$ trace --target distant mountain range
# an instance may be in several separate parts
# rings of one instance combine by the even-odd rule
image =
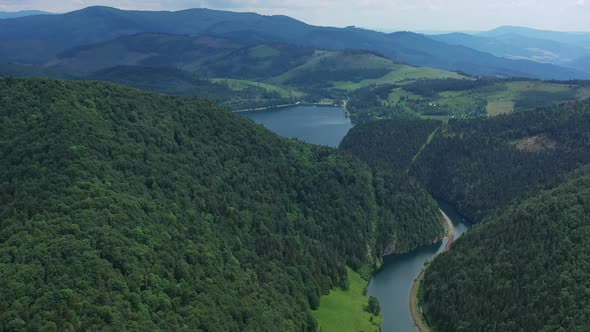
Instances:
[[[511,26],[504,26],[485,32],[479,34],[486,37],[495,37],[512,34],[519,35],[524,37],[540,39],[555,41],[560,43],[576,45],[581,47],[590,48],[590,33],[586,32],[565,32],[533,29],[525,27]]]
[[[590,79],[590,73],[582,70],[524,59],[509,59],[457,43],[452,45],[442,40],[410,32],[398,32],[389,34],[351,27],[347,28],[336,28],[312,26],[285,16],[265,16],[252,13],[239,13],[201,9],[194,9],[172,12],[125,11],[107,7],[91,7],[66,14],[32,16],[0,21],[0,62],[54,66],[66,54],[85,45],[107,42],[123,36],[149,32],[195,36],[209,35],[219,37],[242,44],[278,43],[295,45],[309,48],[329,50],[360,49],[376,52],[395,61],[416,66],[423,66],[478,75],[509,77],[515,76],[545,79]],[[92,63],[88,69],[96,67],[96,63]],[[96,58],[97,63],[104,60]]]
[[[54,13],[51,13],[42,11],[34,10],[23,10],[25,11],[9,12],[0,11],[0,19],[16,18],[21,17],[37,15],[50,15]]]
[[[235,89],[245,93],[241,99],[286,99],[290,102],[294,102],[293,98],[316,102],[324,98],[343,99],[346,92],[371,84],[391,84],[406,83],[421,79],[466,78],[456,73],[426,67],[420,68],[398,63],[376,52],[349,49],[331,51],[273,42],[251,44],[238,42],[227,38],[205,35],[194,36],[159,33],[141,33],[119,37],[108,41],[73,48],[59,54],[43,66],[16,64],[0,64],[0,76],[33,77],[48,77],[68,79],[84,79],[110,81],[147,90],[170,94],[198,96],[227,101],[239,96]],[[243,103],[230,106],[235,109],[243,109]]]
[[[454,33],[434,35],[428,37],[448,44],[464,46],[501,57],[513,59],[522,59],[568,67],[583,71],[590,72],[590,33],[573,33],[537,30],[520,27],[501,27],[493,30],[476,34]]]

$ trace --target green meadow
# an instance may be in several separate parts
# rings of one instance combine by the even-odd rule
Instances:
[[[320,297],[320,306],[318,310],[312,312],[312,316],[317,320],[320,332],[342,332],[349,331],[353,332],[363,331],[368,332],[375,331],[379,331],[383,319],[382,315],[374,316],[364,310],[368,302],[368,297],[363,295],[363,291],[367,285],[367,280],[363,279],[361,275],[347,267],[348,278],[350,283],[349,289],[345,291],[339,288],[333,289],[329,295]]]

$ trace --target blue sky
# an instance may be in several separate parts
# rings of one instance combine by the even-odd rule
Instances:
[[[176,10],[201,7],[237,11],[251,11],[263,14],[284,14],[314,25],[345,26],[350,25],[385,30],[485,30],[504,25],[519,25],[542,29],[577,31],[590,31],[590,0],[498,0],[494,1],[472,0],[141,0],[0,0],[0,11],[11,11],[35,9],[57,12],[71,11],[93,5],[103,5],[126,9],[153,10]]]

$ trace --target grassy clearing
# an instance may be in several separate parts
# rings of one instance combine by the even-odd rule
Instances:
[[[347,271],[350,284],[349,290],[345,291],[338,289],[332,290],[329,295],[321,297],[319,310],[311,312],[318,323],[319,327],[322,332],[338,332],[349,331],[354,332],[363,331],[367,332],[378,331],[383,319],[383,316],[373,316],[364,310],[368,302],[368,297],[363,295],[363,289],[367,286],[367,281],[359,274],[347,267]]]
[[[394,89],[389,95],[387,101],[394,104],[398,103],[402,98],[402,97],[406,99],[419,99],[423,98],[419,96],[408,91],[398,88],[399,89]]]
[[[486,87],[476,92],[483,95],[488,100],[488,113],[493,115],[509,113],[514,111],[514,105],[519,98],[526,92],[536,91],[544,93],[556,93],[565,92],[574,88],[564,84],[558,84],[536,81],[523,81],[519,82],[513,82],[496,84],[490,92]],[[588,91],[589,96],[590,98],[590,91]]]
[[[276,92],[280,94],[282,98],[300,98],[305,96],[305,93],[296,90],[290,89],[285,88],[274,85],[252,81],[234,79],[220,78],[214,78],[209,80],[216,83],[224,83],[228,85],[232,90],[239,91],[252,87],[262,88],[270,92]]]
[[[449,116],[467,114],[481,109],[485,104],[485,111],[492,116],[533,109],[576,99],[578,100],[590,98],[590,87],[586,87],[567,84],[561,84],[538,81],[517,81],[515,82],[503,82],[473,90],[457,91],[444,91],[432,97],[425,97],[409,93],[402,88],[393,90],[387,98],[386,102],[411,109],[416,106],[420,113],[428,113],[428,111],[434,111],[438,108],[449,112]],[[404,100],[412,100],[415,106],[409,106]]]
[[[419,79],[434,79],[453,78],[460,79],[465,77],[453,72],[424,67],[413,67],[405,65],[393,64],[392,67],[392,71],[380,78],[374,79],[369,79],[358,82],[333,82],[333,88],[349,91],[355,90],[364,87],[374,84],[378,85],[389,84],[406,84]]]
[[[491,101],[493,102],[488,102],[486,109],[487,113],[493,116],[512,113],[514,110],[514,102],[512,101]]]
[[[268,82],[273,84],[284,85],[290,82],[320,71],[328,70],[334,72],[342,72],[358,70],[360,71],[365,70],[382,70],[386,72],[393,69],[397,65],[388,59],[371,54],[349,54],[345,52],[331,51],[326,51],[322,52],[316,52],[312,58],[307,62],[276,77],[269,79]],[[334,87],[345,90],[353,90],[363,86],[358,83],[344,82],[339,81],[337,82],[331,82],[335,85],[350,86],[350,88],[344,88]]]

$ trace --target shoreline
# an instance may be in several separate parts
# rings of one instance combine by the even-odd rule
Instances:
[[[322,103],[309,103],[299,102],[291,104],[287,104],[267,106],[263,107],[253,108],[248,109],[234,110],[230,111],[233,113],[239,113],[250,112],[261,111],[278,108],[285,108],[297,106],[307,106],[330,107],[337,107],[341,109],[347,118],[350,118],[350,113],[346,107],[348,100],[343,100],[341,105],[336,104]]]
[[[418,291],[421,285],[427,266],[425,266],[420,272],[414,281],[411,288],[410,295],[410,311],[415,325],[420,332],[429,332],[430,328],[426,322],[421,308],[418,304]],[[454,235],[455,231],[453,223],[443,210],[439,209],[445,221],[446,227],[448,231],[447,236],[448,240],[442,252],[449,251],[451,247],[454,240]],[[436,254],[433,259],[437,257]]]
[[[261,111],[276,108],[283,108],[295,106],[304,105],[306,105],[299,102],[297,103],[291,104],[287,104],[268,106],[256,108],[246,109],[238,110],[234,110],[231,112],[236,113],[250,112],[257,111]]]

